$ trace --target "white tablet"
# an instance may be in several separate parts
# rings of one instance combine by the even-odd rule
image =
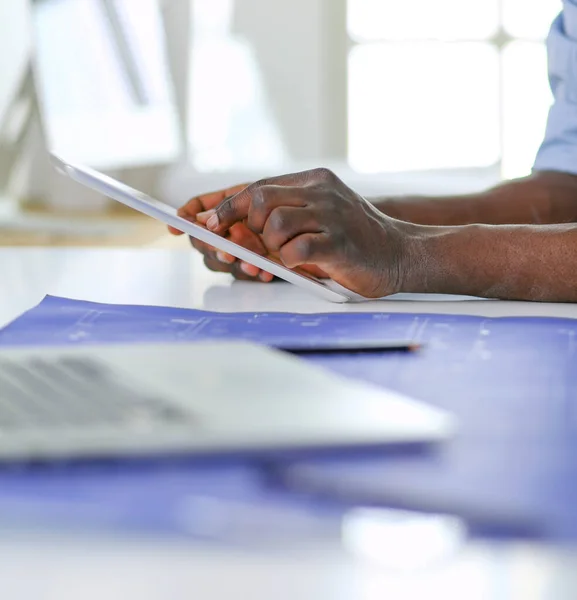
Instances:
[[[270,257],[264,257],[210,231],[200,224],[191,222],[177,215],[177,211],[174,207],[155,199],[112,178],[87,167],[70,163],[60,157],[52,155],[54,165],[63,174],[79,183],[95,190],[138,211],[161,221],[189,235],[270,273],[286,281],[296,285],[328,301],[341,303],[360,299],[360,296],[329,279],[318,279],[299,269],[290,269]]]

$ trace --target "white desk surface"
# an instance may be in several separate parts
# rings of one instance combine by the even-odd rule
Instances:
[[[195,597],[201,600],[223,600],[227,598],[323,600],[379,600],[385,597],[407,599],[427,597],[476,600],[561,600],[577,598],[577,552],[519,545],[502,547],[468,543],[451,558],[431,568],[390,569],[366,556],[376,543],[374,538],[356,546],[305,543],[284,551],[227,549],[165,540],[114,539],[104,536],[0,531],[0,579],[6,599],[76,600],[79,589],[83,598],[159,600]],[[139,249],[5,249],[0,249],[0,327],[40,301],[47,294],[112,303],[167,305],[219,311],[288,311],[297,312],[384,311],[439,312],[494,316],[541,315],[577,318],[577,306],[490,301],[461,298],[411,296],[361,304],[330,305],[286,284],[233,283],[228,276],[208,272],[194,253],[183,250]]]
[[[195,251],[180,250],[150,249],[0,248],[0,325],[5,324],[22,312],[39,302],[45,294],[58,295],[101,302],[176,306],[218,311],[288,311],[293,312],[398,311],[475,314],[485,316],[553,316],[577,318],[577,305],[540,303],[491,301],[464,297],[413,295],[397,295],[388,299],[365,303],[343,304],[328,303],[283,282],[268,284],[234,282],[227,274],[211,273],[205,268]]]

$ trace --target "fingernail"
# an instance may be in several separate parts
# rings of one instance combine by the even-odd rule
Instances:
[[[215,213],[207,220],[206,225],[209,230],[214,230],[218,228],[219,223],[219,219],[217,214]]]
[[[205,222],[215,213],[215,209],[211,209],[206,211],[200,212],[196,214],[196,220],[198,221]]]
[[[270,282],[271,280],[271,275],[268,273],[263,271],[263,272],[260,273],[259,278],[261,281],[266,282]]]
[[[256,268],[252,265],[243,262],[240,267],[243,272],[247,275],[253,277],[256,275],[255,270]]]
[[[229,264],[233,263],[235,260],[235,258],[221,251],[217,251],[216,256],[219,261],[224,263]]]

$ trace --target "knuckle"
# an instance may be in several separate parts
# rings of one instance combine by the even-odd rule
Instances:
[[[349,237],[341,227],[335,225],[334,227],[331,227],[329,232],[327,235],[328,240],[327,241],[328,245],[332,248],[340,248],[346,246],[349,239]]]
[[[247,190],[253,198],[262,192],[262,188],[264,188],[271,185],[271,179],[264,178],[255,182],[248,187]]]
[[[231,266],[230,271],[234,278],[238,280],[247,281],[254,279],[254,278],[248,275],[242,271],[239,261]]]
[[[269,225],[272,230],[276,232],[281,232],[288,226],[287,220],[287,216],[285,212],[278,208],[273,210],[269,217]]]
[[[233,216],[235,212],[234,198],[229,198],[222,203],[218,208],[217,211],[220,217],[226,219]]]
[[[313,170],[313,174],[315,179],[320,181],[327,182],[333,181],[336,179],[336,175],[329,169],[325,167],[320,167]]]
[[[267,201],[268,197],[263,187],[255,188],[251,195],[251,204],[253,209],[257,211],[263,210],[266,206]]]
[[[303,237],[296,240],[294,246],[294,254],[296,259],[300,261],[305,262],[312,259],[314,252],[314,245],[312,241],[309,237]]]
[[[272,199],[270,193],[268,192],[269,188],[257,188],[251,195],[248,226],[254,233],[262,233],[270,211]]]

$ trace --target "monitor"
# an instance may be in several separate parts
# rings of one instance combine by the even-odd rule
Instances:
[[[35,44],[35,70],[37,91],[45,135],[50,149],[96,168],[107,170],[168,164],[180,157],[181,137],[178,112],[173,92],[160,7],[158,0],[34,0],[33,5],[33,20]]]
[[[23,83],[29,58],[31,42],[31,36],[28,11],[27,0],[11,0],[0,3],[0,132],[4,130],[7,114]]]

